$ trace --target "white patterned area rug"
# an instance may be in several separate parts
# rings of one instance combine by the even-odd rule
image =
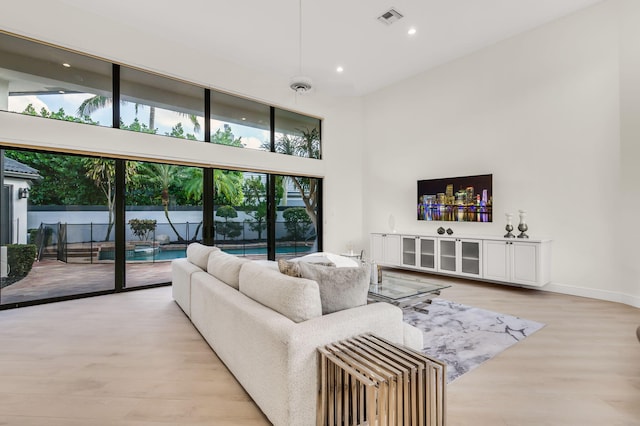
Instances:
[[[433,299],[431,305],[427,305],[428,314],[411,308],[404,309],[404,321],[415,326],[423,331],[424,345],[423,352],[427,355],[447,363],[447,382],[450,383],[463,374],[470,371],[499,353],[529,336],[542,328],[544,324],[508,315],[468,306],[441,299]]]

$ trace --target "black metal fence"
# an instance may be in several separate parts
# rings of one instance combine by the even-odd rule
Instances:
[[[63,262],[88,263],[103,261],[113,261],[115,257],[115,234],[113,225],[98,223],[73,224],[69,223],[42,223],[37,232],[31,235],[37,247],[39,260],[45,257],[55,258]],[[131,261],[142,261],[149,262],[164,261],[184,256],[184,251],[189,243],[202,240],[202,223],[186,223],[159,223],[151,230],[143,235],[136,235],[131,227],[127,227],[126,236],[126,260]],[[215,235],[213,243],[228,252],[242,256],[255,255],[267,255],[266,224],[253,221],[215,221],[214,226]],[[308,224],[297,226],[284,222],[276,222],[276,253],[299,255],[316,250],[316,237],[313,227]]]

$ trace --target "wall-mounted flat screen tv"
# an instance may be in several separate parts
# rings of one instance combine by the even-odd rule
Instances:
[[[492,174],[423,180],[417,181],[417,220],[434,221],[479,222],[492,222]]]

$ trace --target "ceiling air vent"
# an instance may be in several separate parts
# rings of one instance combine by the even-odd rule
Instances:
[[[379,21],[389,25],[398,20],[404,17],[403,16],[403,15],[396,10],[392,8],[386,12],[381,15],[377,18]]]

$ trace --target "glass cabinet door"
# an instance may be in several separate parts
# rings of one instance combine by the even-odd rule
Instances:
[[[436,260],[435,255],[435,239],[420,239],[420,267],[428,269],[435,269],[436,265],[435,264]]]
[[[415,266],[416,264],[416,237],[412,236],[403,236],[402,239],[402,265]]]
[[[440,251],[439,260],[439,269],[445,271],[456,272],[456,240],[448,240],[440,239],[439,242],[440,246],[439,247]]]
[[[480,242],[476,241],[467,241],[461,240],[461,272],[465,274],[480,275]]]

